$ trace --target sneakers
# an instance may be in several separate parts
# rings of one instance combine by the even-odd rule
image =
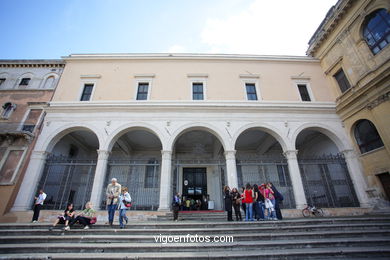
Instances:
[[[31,222],[33,223],[37,223],[39,221],[35,220],[33,221]]]
[[[49,231],[52,231],[53,229],[53,227],[49,227]]]
[[[65,231],[69,231],[70,230],[70,226],[66,226],[64,229]]]
[[[89,226],[88,225],[83,228],[85,230],[89,229]]]

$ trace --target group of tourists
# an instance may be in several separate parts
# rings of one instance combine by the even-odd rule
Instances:
[[[280,204],[283,200],[283,196],[271,182],[259,185],[256,184],[252,185],[248,183],[246,186],[241,188],[241,192],[240,193],[236,187],[231,189],[226,185],[223,190],[224,194],[225,209],[227,212],[227,221],[233,221],[233,208],[236,217],[236,221],[273,220],[281,220],[282,216],[280,208]],[[246,217],[243,219],[241,212],[241,207]]]
[[[115,213],[118,208],[119,212],[119,222],[120,228],[124,228],[128,221],[128,217],[126,216],[126,212],[131,206],[131,198],[127,187],[123,187],[118,183],[116,178],[112,178],[111,183],[109,183],[106,189],[106,202],[108,213],[108,223],[111,227],[113,225]],[[57,217],[57,218],[50,229],[51,230],[58,224],[64,224],[64,230],[69,230],[74,224],[78,223],[84,227],[84,229],[89,229],[91,225],[96,223],[97,220],[96,213],[91,202],[86,202],[84,210],[77,214],[74,209],[74,205],[69,202],[63,213]],[[37,222],[39,217],[40,210],[47,196],[41,188],[38,197],[35,197],[35,201],[33,211],[34,212],[32,222]]]

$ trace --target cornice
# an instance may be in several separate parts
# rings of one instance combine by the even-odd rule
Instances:
[[[61,57],[66,61],[89,60],[226,60],[249,61],[269,61],[292,62],[314,62],[318,64],[319,60],[313,57],[301,56],[263,55],[228,54],[198,54],[190,53],[186,54],[166,53],[138,53],[140,54],[132,53],[116,53],[107,54],[101,53],[103,54],[70,54],[72,55]]]
[[[31,68],[38,67],[52,67],[61,68],[65,66],[65,61],[60,59],[36,60],[10,60],[12,59],[7,60],[3,59],[4,60],[0,60],[0,67],[12,67],[10,68],[17,67],[27,67]]]
[[[264,101],[255,103],[238,101],[206,101],[202,102],[184,101],[149,101],[145,102],[133,101],[92,101],[90,102],[50,102],[47,111],[50,112],[69,112],[92,111],[98,112],[105,111],[117,111],[122,112],[131,111],[173,111],[177,112],[182,111],[217,111],[224,112],[228,111],[239,112],[243,112],[276,111],[284,113],[294,112],[295,113],[298,111],[304,113],[316,112],[320,111],[326,113],[335,113],[335,102],[316,102],[310,103],[278,101]]]

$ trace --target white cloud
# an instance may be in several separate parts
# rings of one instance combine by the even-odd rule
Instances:
[[[173,45],[169,48],[167,52],[170,53],[185,53],[187,51],[186,47],[183,46],[178,44],[174,44],[176,45]]]
[[[209,52],[214,52],[216,51],[228,53],[257,54],[266,54],[270,55],[275,54],[304,55],[307,47],[307,43],[314,32],[324,17],[329,8],[337,1],[333,0],[323,0],[319,1],[307,0],[254,0],[250,6],[246,9],[237,14],[221,19],[212,18],[207,20],[206,24],[201,33],[201,41],[208,46]]]

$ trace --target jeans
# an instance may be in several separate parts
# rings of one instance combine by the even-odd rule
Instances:
[[[127,209],[119,209],[119,219],[120,227],[124,227],[126,225],[122,222],[124,222],[125,219],[127,223],[128,219],[126,215],[126,213]]]
[[[74,224],[78,222],[85,227],[86,226],[90,225],[90,223],[91,219],[86,217],[81,216],[77,216],[76,218],[71,221],[70,220],[69,226],[73,226]]]
[[[248,221],[253,221],[253,203],[246,203],[246,213],[245,220]]]
[[[117,207],[117,204],[112,204],[107,206],[108,212],[108,216],[109,224],[112,225],[114,220],[115,211]]]
[[[268,219],[274,219],[276,218],[275,205],[275,199],[270,199],[271,202],[273,206],[272,208],[268,208],[267,220]]]
[[[264,210],[265,212],[265,206],[264,202],[260,201],[257,203],[259,204],[260,212],[260,219],[265,219]]]

